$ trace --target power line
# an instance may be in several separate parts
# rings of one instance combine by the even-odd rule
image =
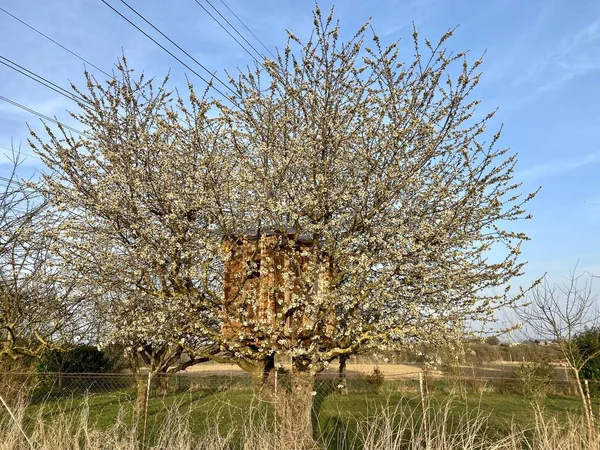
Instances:
[[[274,59],[277,59],[276,55],[259,39],[256,35],[238,16],[225,2],[224,0],[219,0],[229,11],[242,25],[263,47]]]
[[[112,79],[114,77],[108,73],[79,55],[58,42],[37,29],[17,17],[4,9],[0,7],[0,11],[5,13],[21,23],[48,40],[52,42],[66,51],[79,59],[88,65],[92,67],[101,72]]]
[[[231,91],[232,93],[238,95],[230,87],[230,86],[222,81],[218,78],[202,64],[195,58],[166,35],[159,29],[155,26],[135,9],[123,0],[120,1],[139,17],[170,42],[202,68],[205,71],[218,81],[225,87]]]
[[[228,35],[233,38],[243,50],[250,55],[250,57],[264,68],[264,67],[260,61],[256,59],[256,57],[236,38],[231,33],[219,20],[215,17],[197,0],[194,1],[215,21]]]
[[[87,101],[83,98],[77,95],[73,94],[67,90],[32,71],[31,71],[9,59],[0,55],[0,59],[8,61],[8,63],[0,60],[0,63],[18,72],[52,90],[78,103],[83,103],[87,105],[91,108],[95,108],[95,105]],[[12,67],[9,63],[17,67]],[[119,112],[118,115],[123,117]]]
[[[0,94],[0,99],[17,107],[35,115],[43,119],[54,123],[62,127],[67,130],[74,132],[84,137],[84,133],[57,120],[45,115],[38,112],[19,103],[1,95]]]
[[[41,160],[41,159],[39,156],[26,153],[20,150],[17,150],[15,153],[20,156],[21,155],[26,156],[24,157],[29,157]],[[9,151],[14,152],[14,149],[8,148],[9,147],[0,146],[0,149]]]
[[[211,0],[205,0],[218,15],[242,38],[264,61],[265,56],[258,51],[236,28],[236,27],[231,24],[227,18],[223,16],[219,10],[209,1]],[[226,30],[231,37],[245,50],[249,53],[247,49],[243,47],[241,43]],[[211,15],[216,22],[224,29],[226,28]],[[258,63],[262,65],[255,57],[251,55]],[[198,4],[202,7],[198,0],[195,0],[197,4]],[[204,7],[202,8],[206,11]]]
[[[148,38],[180,63],[225,98],[235,104],[231,99],[220,90],[193,69],[152,37],[108,3],[106,0],[101,0],[103,3],[129,23]],[[202,66],[204,70],[211,74],[211,77],[215,79],[230,90],[234,95],[239,97],[237,93],[212,73]],[[145,18],[144,20],[148,23],[156,30],[160,32],[157,28],[152,25]],[[143,18],[139,13],[136,14]],[[162,32],[161,34],[166,37]]]
[[[0,54],[0,59],[5,60],[0,62],[0,63],[25,76],[69,99],[81,103],[85,103],[92,107],[92,105],[84,99],[74,94],[34,72],[29,70],[24,67],[5,57]]]
[[[16,178],[10,178],[2,176],[0,176],[0,183],[7,183],[1,187],[8,188],[11,184],[15,184],[22,188],[26,186],[25,185],[24,182]]]
[[[13,178],[13,179],[7,177],[1,176],[0,177],[0,181],[2,181],[10,184],[11,183],[15,183],[20,185],[22,183],[18,180]]]

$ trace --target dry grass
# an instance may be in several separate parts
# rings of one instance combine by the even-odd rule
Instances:
[[[355,426],[336,430],[336,435],[324,435],[319,437],[311,450],[324,449],[347,450],[355,449],[372,450],[584,450],[599,449],[597,444],[588,444],[585,425],[578,417],[571,417],[560,424],[555,418],[546,418],[542,410],[532,410],[536,418],[533,426],[524,428],[514,423],[509,434],[501,436],[488,428],[488,416],[477,408],[456,416],[454,403],[450,400],[440,404],[428,406],[425,422],[420,408],[389,405],[374,412],[367,417],[357,418]],[[268,425],[269,421],[256,410],[257,417],[250,417],[239,424],[238,429],[227,432],[219,431],[216,421],[203,428],[209,430],[202,435],[193,434],[190,424],[191,410],[183,413],[179,408],[171,408],[162,422],[160,429],[152,430],[152,444],[142,445],[139,424],[125,420],[125,414],[121,414],[109,429],[102,430],[92,423],[86,402],[75,412],[39,410],[34,420],[27,421],[24,404],[14,407],[16,422],[6,414],[0,414],[0,450],[27,450],[33,448],[37,450],[94,450],[98,449],[133,450],[233,450],[300,450],[294,442],[283,442],[280,436]],[[21,427],[26,429],[31,445],[21,432]]]

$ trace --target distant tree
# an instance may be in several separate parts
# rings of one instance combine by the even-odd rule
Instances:
[[[493,346],[497,346],[500,345],[500,339],[496,336],[490,336],[485,340],[486,344]]]
[[[268,394],[275,354],[292,359],[291,390],[277,390],[291,439],[301,447],[310,439],[310,413],[315,375],[337,358],[374,348],[389,351],[422,345],[460,344],[467,321],[492,321],[495,310],[517,300],[506,292],[491,293],[522,273],[520,245],[527,235],[507,226],[529,217],[523,207],[535,194],[522,196],[513,177],[516,156],[496,147],[500,133],[486,138],[485,129],[494,114],[474,114],[479,101],[470,97],[479,80],[480,59],[469,65],[465,53],[451,53],[443,47],[453,32],[445,33],[436,46],[425,40],[425,54],[414,31],[415,59],[408,63],[402,62],[397,42],[385,48],[374,34],[372,48],[365,47],[367,24],[348,42],[339,42],[339,25],[316,9],[314,35],[304,44],[290,32],[288,45],[275,60],[265,60],[260,67],[231,80],[231,105],[196,94],[192,87],[186,101],[142,76],[135,79],[125,63],[119,64],[120,79],[101,84],[88,74],[88,91],[79,90],[82,113],[75,115],[87,131],[83,137],[48,132],[47,139],[34,135],[34,147],[50,170],[39,187],[55,210],[71,211],[55,230],[63,273],[95,288],[99,296],[116,301],[126,327],[112,327],[114,340],[133,333],[153,343],[166,339],[198,356],[235,362],[253,374],[256,385]],[[214,344],[221,354],[207,353],[205,344]],[[134,350],[141,340],[130,340]]]
[[[582,369],[581,370],[581,377],[590,380],[600,381],[600,328],[596,327],[597,328],[588,328],[586,329],[575,337],[575,344],[577,347],[579,354],[587,360]],[[599,391],[597,384],[594,384],[596,393]]]

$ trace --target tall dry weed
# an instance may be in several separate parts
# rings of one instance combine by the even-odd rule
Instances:
[[[99,428],[91,416],[88,404],[84,402],[75,407],[71,404],[57,409],[40,408],[32,418],[23,404],[13,408],[17,423],[5,413],[0,413],[0,450],[99,450],[303,450],[294,442],[285,442],[263,409],[256,407],[250,416],[246,416],[232,429],[224,430],[219,426],[218,416],[230,413],[231,405],[223,404],[215,406],[203,427],[205,431],[200,435],[193,431],[194,407],[183,411],[179,404],[169,407],[159,427],[151,430],[149,442],[142,444],[139,424],[130,421],[126,408],[122,408],[113,425],[106,429]],[[457,404],[453,399],[439,403],[428,401],[424,415],[420,407],[389,404],[362,417],[354,417],[354,424],[328,432],[320,432],[311,450],[583,450],[599,449],[598,443],[587,442],[587,430],[584,422],[580,417],[570,416],[562,422],[554,417],[548,418],[541,409],[536,409],[533,424],[529,426],[514,424],[504,436],[488,426],[489,415],[477,408],[457,414]],[[19,426],[26,430],[31,444],[22,436]]]

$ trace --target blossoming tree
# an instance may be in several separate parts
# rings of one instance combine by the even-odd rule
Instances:
[[[339,42],[339,25],[316,9],[314,33],[307,43],[290,34],[287,46],[277,58],[230,81],[234,93],[227,102],[197,95],[190,84],[188,99],[172,95],[165,85],[134,77],[124,62],[118,66],[122,77],[103,84],[88,75],[88,90],[76,90],[85,101],[76,117],[88,128],[84,136],[36,136],[33,145],[52,172],[40,187],[56,209],[69,212],[55,232],[66,270],[96,287],[99,295],[117,294],[116,298],[148,302],[129,322],[139,336],[171,338],[192,353],[204,355],[193,342],[218,344],[221,353],[204,356],[233,361],[254,374],[257,385],[267,385],[275,354],[291,358],[291,386],[285,413],[296,439],[308,439],[314,376],[333,360],[366,350],[404,348],[425,342],[432,345],[458,341],[468,321],[492,321],[495,310],[516,300],[501,288],[521,273],[520,244],[528,237],[511,226],[528,217],[523,206],[534,194],[522,196],[512,174],[517,157],[497,146],[499,132],[485,142],[487,124],[494,114],[479,115],[471,95],[479,80],[480,59],[469,65],[464,53],[450,53],[443,47],[452,33],[446,33],[436,46],[425,40],[425,50],[414,32],[414,61],[407,63],[400,58],[398,42],[385,47],[374,34],[372,48],[366,47],[367,25],[348,42]],[[124,330],[113,328],[116,337]]]

